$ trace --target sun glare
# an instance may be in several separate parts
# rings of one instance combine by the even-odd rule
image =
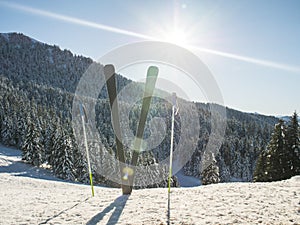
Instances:
[[[178,45],[183,46],[188,44],[188,38],[186,34],[183,30],[178,29],[174,29],[174,30],[166,32],[164,39],[164,41],[172,43]]]

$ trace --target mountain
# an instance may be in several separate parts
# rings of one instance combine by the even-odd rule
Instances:
[[[47,164],[59,177],[86,182],[86,162],[84,153],[79,150],[83,148],[83,143],[76,143],[71,123],[72,104],[75,91],[81,77],[93,62],[92,59],[72,54],[69,50],[62,50],[57,46],[39,42],[22,34],[14,33],[0,34],[0,129],[0,143],[22,149],[24,153],[24,159],[37,166]],[[245,113],[226,107],[227,116],[225,137],[218,154],[215,156],[220,175],[220,180],[224,182],[240,180],[245,181],[251,181],[258,156],[266,147],[275,123],[279,122],[278,118],[256,114]],[[96,125],[102,145],[101,148],[90,142],[93,170],[96,182],[111,185],[115,185],[102,176],[100,171],[111,167],[113,172],[117,165],[113,162],[106,160],[105,152],[115,155],[114,133],[111,123],[111,115],[105,86],[98,97],[95,109],[96,115]],[[192,156],[182,170],[185,175],[201,178],[200,164],[211,133],[211,119],[210,104],[196,103],[197,110],[199,115],[200,131],[197,147]],[[164,160],[169,155],[170,135],[168,131],[166,136],[159,145],[150,151],[142,152],[139,158],[139,164],[147,166],[153,165]],[[148,119],[156,117],[165,118],[167,131],[171,126],[170,121],[171,105],[163,100],[154,97]],[[140,108],[136,106],[130,110],[129,120],[130,128],[134,131],[136,127]],[[175,140],[190,137],[182,137],[180,116],[177,116],[175,122]],[[117,75],[118,91],[133,82],[121,75]],[[136,85],[132,91],[134,95],[140,95],[143,90],[142,86]],[[132,150],[127,146],[125,152],[129,158],[132,154]],[[151,134],[151,127],[146,127],[145,136]],[[125,100],[120,103],[124,107],[131,107]],[[128,142],[126,134],[123,141]],[[162,172],[165,176],[168,170]],[[164,182],[158,186],[165,186]],[[176,186],[176,177],[173,178]]]
[[[292,116],[277,116],[278,119],[282,119],[284,122],[288,123],[290,121],[291,117]],[[300,123],[300,118],[298,118],[298,122]]]

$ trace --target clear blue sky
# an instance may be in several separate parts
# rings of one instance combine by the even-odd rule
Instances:
[[[161,38],[170,33],[174,24],[184,33],[187,44],[196,47],[191,49],[211,70],[221,90],[226,106],[247,112],[256,112],[269,115],[291,115],[295,109],[300,113],[300,96],[299,92],[300,80],[300,1],[296,0],[246,0],[235,0],[213,1],[204,0],[152,1],[95,1],[51,0],[35,1],[31,0],[23,1],[0,1],[0,32],[20,32],[46,43],[58,45],[63,49],[69,49],[75,54],[87,56],[96,60],[109,51],[121,45],[138,41],[146,40],[145,36]],[[200,52],[199,48],[204,48],[209,50]],[[112,29],[106,27],[118,28],[123,31]],[[134,32],[125,34],[124,30]],[[72,21],[71,17],[79,20]],[[93,22],[93,26],[86,23]],[[97,28],[95,24],[102,25]]]

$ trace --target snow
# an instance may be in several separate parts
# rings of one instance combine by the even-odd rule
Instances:
[[[61,181],[63,181],[59,179],[54,177],[48,170],[37,168],[25,163],[22,161],[21,152],[20,150],[5,147],[0,145],[0,174],[3,173],[8,173],[13,176],[18,176],[34,178],[52,180]]]
[[[168,207],[168,195],[166,188],[136,190],[129,196],[121,196],[121,189],[95,187],[95,197],[91,197],[91,191],[89,186],[62,181],[55,178],[48,172],[25,164],[21,161],[20,151],[3,147],[0,147],[0,209],[1,215],[0,224],[124,224],[178,224],[288,224],[300,224],[300,175],[288,180],[268,183],[226,183],[188,188],[172,188],[170,206]],[[168,218],[168,208],[171,210]]]
[[[40,42],[32,38],[30,38],[30,39],[33,44],[40,43]]]
[[[182,170],[181,170],[177,173],[176,174],[177,179],[178,177],[178,181],[180,185],[180,187],[193,187],[200,186],[201,184],[200,179],[192,176],[188,176],[184,174]]]
[[[9,41],[9,34],[7,33],[1,33],[1,35],[7,40],[5,41]]]
[[[49,56],[49,61],[52,65],[54,62],[53,57],[53,53],[51,48],[48,48]]]
[[[289,122],[291,118],[291,116],[283,116],[279,115],[281,116],[275,116],[279,119],[281,119],[285,122]],[[300,124],[300,118],[298,115],[298,121]]]

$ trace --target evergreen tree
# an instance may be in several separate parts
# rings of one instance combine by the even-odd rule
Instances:
[[[269,144],[267,148],[268,153],[267,155],[267,159],[266,172],[265,170],[267,182],[268,181],[272,181],[281,180],[286,178],[286,172],[285,170],[287,162],[286,161],[285,140],[285,136],[286,128],[283,120],[280,120],[278,124],[276,124]]]
[[[13,122],[11,117],[7,116],[3,119],[1,130],[1,135],[2,143],[6,145],[10,145],[14,144],[12,142],[14,136],[13,131]]]
[[[259,155],[256,165],[255,170],[253,176],[253,181],[256,182],[263,182],[268,181],[267,176],[267,172],[266,168],[267,162],[267,153],[268,152],[264,151]]]
[[[287,128],[281,119],[278,124],[276,124],[270,141],[266,151],[263,151],[260,155],[257,162],[254,174],[254,181],[275,181],[289,178],[295,175],[300,174],[300,170],[299,141],[299,126],[296,113],[294,113]]]
[[[56,139],[56,135],[58,130],[59,124],[58,119],[54,119],[49,123],[45,133],[46,134],[45,141],[45,161],[46,161],[48,165],[53,165],[54,155],[54,147]]]
[[[87,163],[86,158],[78,145],[77,144],[75,148],[74,146],[74,158],[75,176],[77,181],[84,183],[88,183],[89,181],[89,176]]]
[[[40,139],[37,126],[38,126],[38,124],[31,122],[30,119],[26,122],[28,123],[26,131],[25,139],[22,148],[23,152],[22,155],[22,159],[36,166],[40,166],[42,163],[42,149],[40,143]]]
[[[26,115],[23,110],[23,112],[18,112],[18,116],[16,124],[16,129],[17,127],[16,134],[17,140],[16,147],[20,149],[21,149],[24,143],[24,141],[25,133],[24,133],[26,129],[25,130],[26,122]]]
[[[287,152],[288,150],[288,159],[287,176],[290,177],[297,175],[300,175],[300,151],[299,130],[300,132],[299,125],[296,111],[291,118],[291,119],[287,128],[286,147]]]
[[[75,171],[73,153],[73,145],[72,140],[70,136],[67,132],[66,129],[62,128],[58,133],[57,131],[56,140],[54,146],[54,156],[52,164],[53,171],[58,177],[69,180],[75,180]]]
[[[201,180],[203,185],[213,184],[214,183],[218,183],[220,182],[219,167],[217,166],[217,162],[213,154],[211,154],[210,158],[210,162],[206,168],[205,168],[201,174]]]

